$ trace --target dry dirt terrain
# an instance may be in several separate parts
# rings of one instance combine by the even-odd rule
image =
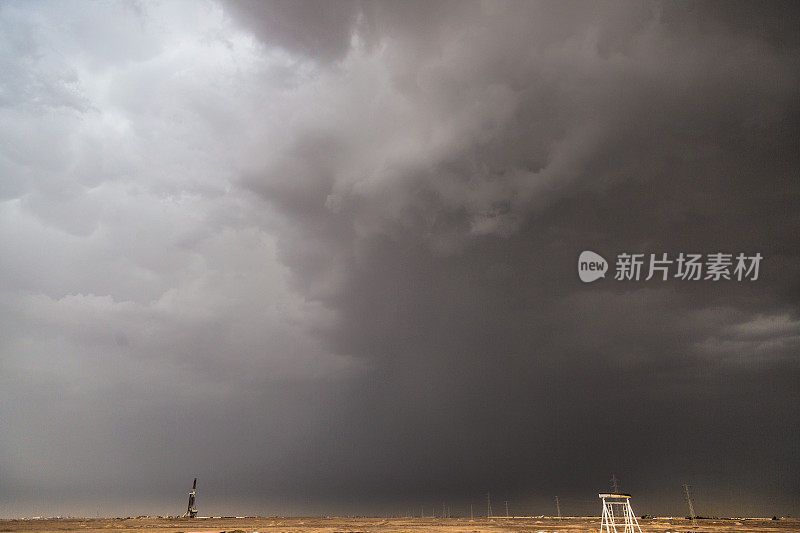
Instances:
[[[193,519],[173,518],[136,518],[132,519],[56,519],[34,520],[0,520],[0,532],[53,532],[76,531],[87,533],[155,532],[160,533],[291,533],[405,533],[424,532],[447,533],[481,533],[512,532],[516,533],[599,532],[600,518],[568,518],[560,520],[549,518],[442,519],[434,518],[202,518]],[[688,520],[665,518],[639,520],[643,533],[779,533],[800,532],[800,519],[773,520],[753,519],[699,520],[697,529],[693,528]]]

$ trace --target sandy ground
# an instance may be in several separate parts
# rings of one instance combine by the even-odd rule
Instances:
[[[488,533],[503,532],[536,533],[566,533],[599,532],[600,518],[568,518],[560,520],[545,518],[442,519],[434,518],[209,518],[187,519],[138,518],[134,519],[57,519],[35,520],[0,520],[0,533],[17,532],[53,532],[76,531],[88,533],[156,532],[161,533],[254,533],[403,533],[425,532],[448,533]],[[664,518],[639,520],[643,533],[779,533],[800,532],[800,519],[773,520],[753,519],[699,520],[697,529],[693,528],[688,520]]]

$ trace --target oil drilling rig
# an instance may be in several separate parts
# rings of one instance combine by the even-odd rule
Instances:
[[[185,518],[195,518],[197,515],[197,509],[195,508],[195,504],[196,488],[197,478],[194,478],[192,490],[188,493],[189,497],[187,509],[183,516]]]

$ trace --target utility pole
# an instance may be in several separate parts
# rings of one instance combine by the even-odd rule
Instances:
[[[508,519],[509,515],[509,511],[508,502],[507,500],[503,503],[505,503],[506,516]]]
[[[559,520],[561,519],[561,515],[560,508],[559,500],[558,496],[555,496],[555,501],[557,509],[557,515]]]
[[[612,487],[612,492],[616,494],[617,493],[619,493],[618,480],[614,474],[612,473],[611,481]]]
[[[690,485],[684,484],[683,486],[687,503],[689,507],[690,513],[690,518],[692,522],[693,527],[695,528],[697,527],[695,510],[694,509],[693,504],[690,493]]]
[[[471,521],[474,520],[473,508],[473,504],[471,502],[470,505],[470,519]]]
[[[492,515],[492,510],[491,503],[490,492],[487,492],[487,518],[490,518]]]

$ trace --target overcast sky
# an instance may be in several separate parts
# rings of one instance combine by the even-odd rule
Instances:
[[[484,511],[487,491],[497,512],[554,514],[557,494],[564,514],[600,514],[598,495],[614,473],[639,514],[686,514],[681,484],[694,486],[698,514],[800,514],[800,20],[796,3],[346,2],[191,2],[3,2],[0,6],[0,516],[180,514],[195,475],[200,515],[430,513],[449,504],[452,514]],[[720,253],[762,255],[757,279],[694,280],[645,276],[649,256]],[[610,263],[605,279],[583,284],[578,275],[578,255],[594,250]],[[617,257],[623,253],[645,253],[641,280],[614,280]]]

